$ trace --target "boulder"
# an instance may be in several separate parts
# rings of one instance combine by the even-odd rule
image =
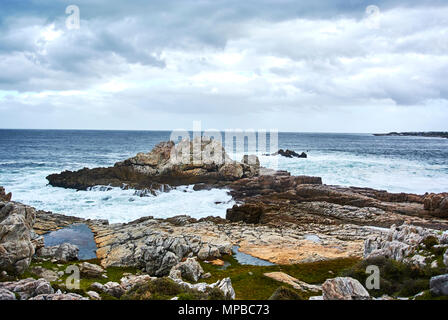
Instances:
[[[172,268],[170,272],[170,277],[175,278],[179,278],[179,274],[182,279],[189,281],[196,282],[201,278],[204,273],[204,271],[201,266],[195,258],[187,258],[186,260],[179,263]]]
[[[65,263],[70,261],[74,261],[78,260],[78,256],[79,248],[75,245],[68,243],[63,243],[63,244],[56,246],[44,247],[39,249],[36,253],[37,256],[54,259],[60,262]]]
[[[0,186],[0,201],[9,202],[10,202],[12,197],[12,193],[10,193],[6,194],[5,188]]]
[[[263,213],[263,207],[258,204],[245,204],[243,205],[234,205],[231,209],[227,209],[226,215],[226,219],[233,222],[237,222],[241,221],[246,223],[255,224],[260,223]]]
[[[348,277],[339,277],[335,278],[326,280],[322,286],[323,298],[325,300],[369,300],[370,296],[366,289],[364,288],[358,280]]]
[[[37,280],[30,278],[18,281],[0,282],[0,290],[4,289],[14,293],[18,295],[21,300],[26,300],[33,297],[43,294],[53,294],[54,290],[53,289],[48,281],[44,279],[39,279]]]
[[[97,292],[93,291],[87,291],[86,293],[90,298],[92,300],[102,300],[100,295]]]
[[[98,265],[89,263],[88,262],[84,262],[79,265],[80,273],[83,276],[90,278],[97,278],[102,276],[105,271],[103,268]]]
[[[126,291],[128,291],[132,289],[137,286],[144,284],[156,278],[153,278],[148,275],[129,275],[122,278],[121,277],[120,283],[121,287]]]
[[[448,267],[448,249],[447,249],[444,254],[443,259],[443,263],[446,264],[444,265]]]
[[[36,215],[34,208],[15,202],[0,202],[0,270],[4,270],[12,274],[22,274],[28,267],[34,254],[35,250],[31,240],[31,232],[35,221]]]
[[[14,293],[6,289],[0,289],[0,301],[5,300],[16,300],[16,297]]]
[[[243,176],[244,170],[243,172],[243,167],[240,163],[234,162],[230,162],[232,163],[226,163],[222,166],[220,168],[218,172],[221,177],[227,180],[235,180],[239,179]]]
[[[119,283],[115,282],[108,282],[104,285],[100,283],[96,282],[91,285],[91,289],[98,292],[102,292],[117,298],[120,298],[125,292],[125,290]]]
[[[435,276],[430,279],[430,291],[433,296],[448,296],[448,274],[444,274],[444,275]]]

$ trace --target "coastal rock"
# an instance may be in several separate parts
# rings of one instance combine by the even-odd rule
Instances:
[[[245,204],[240,206],[234,205],[231,209],[227,209],[226,218],[228,220],[234,222],[242,221],[248,223],[255,224],[259,223],[262,217],[263,213],[263,207],[259,205],[255,204]]]
[[[6,289],[0,289],[0,301],[11,300],[16,300],[16,297],[14,293]]]
[[[114,167],[89,169],[85,168],[75,172],[65,171],[59,174],[52,174],[47,177],[50,184],[54,186],[83,190],[99,185],[121,187],[125,185],[129,188],[152,190],[159,190],[163,186],[175,187],[181,185],[187,185],[203,183],[212,185],[235,180],[244,176],[250,177],[258,173],[260,163],[252,165],[250,160],[247,164],[232,161],[225,151],[220,142],[206,137],[197,137],[192,141],[185,139],[176,144],[172,141],[159,143],[150,153],[140,153],[129,159],[115,163]]]
[[[410,262],[421,267],[426,266],[425,258],[420,255],[414,255],[418,247],[429,237],[433,237],[437,240],[440,236],[435,230],[404,224],[398,227],[394,225],[391,227],[388,233],[379,236],[366,238],[364,249],[364,258],[371,258],[381,256],[398,261]]]
[[[37,256],[41,257],[54,259],[59,262],[66,263],[66,262],[78,260],[78,256],[79,248],[75,245],[68,243],[63,243],[63,244],[56,246],[44,247],[39,249],[36,253]]]
[[[292,150],[286,149],[287,150],[279,149],[277,152],[272,154],[273,155],[280,155],[284,157],[291,158],[307,158],[307,154],[304,152],[303,152],[300,154],[299,154]]]
[[[175,277],[174,281],[185,288],[201,291],[199,292],[205,292],[207,289],[216,288],[220,289],[223,293],[226,298],[229,299],[234,300],[235,298],[235,292],[233,288],[232,283],[230,278],[225,278],[216,282],[212,284],[202,283],[204,282],[193,284],[186,282],[185,283],[182,279],[176,278]]]
[[[5,187],[0,186],[0,201],[6,202],[10,202],[12,197],[12,193],[10,193],[6,194],[6,192],[4,188]]]
[[[18,281],[0,282],[0,290],[5,289],[16,294],[18,294],[21,300],[26,300],[33,297],[43,294],[53,294],[54,290],[53,289],[48,281],[44,279],[39,279],[37,280],[30,278]]]
[[[156,278],[151,277],[148,275],[129,275],[122,278],[121,277],[120,283],[121,287],[126,291],[128,291],[132,289],[137,286],[144,284],[151,280]]]
[[[14,202],[0,202],[0,270],[4,270],[12,274],[21,274],[28,268],[35,251],[34,247],[31,241],[31,232],[34,224],[36,212],[34,208],[26,206],[22,204]]]
[[[424,209],[429,211],[431,215],[442,218],[448,218],[448,193],[445,193],[437,194],[432,193],[427,195],[424,198]]]
[[[444,296],[448,296],[448,274],[444,274],[444,275],[435,276],[430,279],[430,288],[431,294],[435,296],[439,296],[443,295]]]
[[[120,298],[125,292],[125,290],[119,283],[115,282],[108,282],[104,285],[97,282],[96,282],[91,285],[91,289],[98,292],[102,292],[117,298]]]
[[[172,268],[170,272],[170,276],[174,278],[179,276],[180,275],[182,280],[183,279],[184,279],[188,281],[196,282],[201,278],[204,273],[204,271],[201,266],[195,258],[187,258],[186,260],[179,263]]]
[[[323,298],[325,300],[369,300],[370,296],[366,289],[364,288],[358,280],[348,277],[339,277],[335,278],[326,280],[322,286]]]
[[[53,294],[42,294],[29,299],[30,300],[72,300],[70,301],[79,300],[90,300],[78,294],[72,293],[55,293]]]
[[[84,262],[79,265],[80,273],[83,276],[90,278],[97,278],[102,276],[105,271],[103,268],[95,264],[93,264],[86,262]]]

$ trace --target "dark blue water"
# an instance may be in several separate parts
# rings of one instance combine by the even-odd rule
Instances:
[[[13,193],[13,199],[24,202],[42,209],[51,210],[85,217],[104,218],[121,212],[127,216],[141,215],[148,212],[156,216],[163,216],[162,210],[168,214],[193,214],[200,211],[200,215],[214,214],[224,215],[227,205],[215,208],[211,201],[227,201],[222,193],[189,193],[187,198],[180,200],[181,195],[173,194],[169,197],[149,200],[131,199],[129,194],[120,192],[105,194],[97,191],[87,192],[78,192],[47,186],[46,175],[64,170],[75,170],[87,167],[110,166],[139,152],[148,152],[158,143],[169,139],[171,132],[167,131],[87,131],[65,130],[0,130],[0,184]],[[413,137],[377,137],[367,134],[289,133],[279,133],[278,140],[279,148],[290,149],[300,152],[304,151],[308,152],[308,159],[290,159],[279,157],[259,157],[263,166],[288,170],[294,174],[322,176],[324,183],[351,186],[369,187],[397,192],[412,192],[419,193],[448,191],[448,139]],[[178,200],[184,204],[184,211],[176,207],[174,211],[167,205]],[[235,159],[239,161],[243,154],[236,154]]]
[[[44,240],[45,246],[54,246],[59,245],[65,243],[70,243],[74,245],[78,246],[79,250],[78,258],[81,260],[85,260],[92,259],[96,258],[96,251],[97,249],[96,244],[94,241],[94,236],[92,232],[88,226],[84,224],[75,224],[65,228],[48,233],[44,235]]]

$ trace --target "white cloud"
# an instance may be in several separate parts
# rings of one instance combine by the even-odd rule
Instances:
[[[290,131],[350,131],[415,130],[443,130],[448,119],[448,93],[446,82],[448,75],[448,6],[435,8],[416,7],[387,9],[381,13],[378,28],[373,28],[361,17],[339,16],[332,18],[290,17],[276,20],[256,19],[241,20],[225,33],[226,42],[201,41],[202,33],[186,35],[172,26],[165,36],[170,37],[179,32],[180,37],[162,41],[163,31],[159,27],[152,30],[141,16],[131,16],[116,20],[100,18],[83,21],[81,31],[68,32],[61,21],[47,24],[36,18],[27,24],[21,20],[0,37],[4,42],[0,49],[0,111],[10,118],[8,127],[42,127],[46,117],[52,118],[51,127],[90,128],[166,129],[177,127],[189,127],[192,120],[202,120],[214,127],[273,127]],[[41,113],[37,122],[35,112],[40,109]],[[228,25],[217,23],[216,29]],[[101,117],[94,122],[88,118]],[[431,113],[437,114],[439,118],[431,117]]]

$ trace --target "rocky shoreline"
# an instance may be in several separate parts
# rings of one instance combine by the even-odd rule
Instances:
[[[373,135],[376,136],[408,136],[427,137],[444,138],[448,138],[448,132],[391,132],[389,133],[378,133]]]
[[[92,273],[99,284],[90,283],[82,294],[65,290],[57,294],[44,283],[33,283],[42,279],[38,277],[22,284],[31,287],[36,287],[37,292],[21,298],[63,299],[79,298],[97,299],[102,297],[128,298],[158,296],[177,298],[187,294],[198,299],[219,298],[238,298],[246,294],[238,282],[236,292],[232,286],[232,271],[243,269],[232,259],[232,247],[238,246],[240,252],[273,263],[272,267],[251,267],[249,274],[259,270],[259,282],[271,281],[287,289],[273,290],[268,294],[278,298],[288,290],[294,290],[290,295],[318,296],[312,299],[370,299],[375,292],[364,289],[360,275],[355,273],[352,277],[335,277],[339,271],[330,266],[339,261],[357,262],[381,257],[412,267],[430,271],[422,273],[425,282],[432,297],[448,295],[448,250],[448,194],[399,194],[365,188],[332,186],[324,185],[320,177],[292,176],[287,172],[261,168],[256,156],[246,156],[239,162],[230,160],[221,146],[212,140],[206,138],[201,144],[201,159],[219,149],[224,163],[215,158],[198,164],[172,163],[170,157],[191,142],[182,141],[180,146],[170,142],[164,142],[156,146],[150,153],[138,155],[108,168],[96,168],[50,175],[47,180],[54,186],[81,189],[99,185],[127,187],[151,191],[165,185],[170,188],[185,184],[194,184],[194,190],[209,188],[226,188],[238,204],[227,210],[226,219],[210,217],[197,220],[187,216],[178,216],[166,219],[146,217],[124,224],[110,224],[104,220],[89,220],[41,211],[12,201],[11,196],[0,187],[0,267],[7,282],[0,282],[0,297],[11,297],[21,293],[12,285],[23,286],[17,278],[33,270],[35,275],[49,273],[36,270],[34,263],[44,263],[41,259],[49,259],[55,263],[76,264],[75,249],[69,245],[46,248],[40,235],[78,223],[84,223],[93,231],[97,258],[91,265],[79,265],[85,274]],[[326,276],[310,284],[281,271],[286,268],[299,268],[303,264],[312,264],[330,268]],[[173,295],[161,294],[156,288],[159,281],[176,288]],[[123,271],[110,282],[101,277],[116,270],[133,270],[132,274],[125,276]],[[231,271],[217,269],[211,265],[222,265],[228,260],[232,263]],[[302,275],[306,278],[313,275],[311,271]],[[48,288],[42,291],[37,290],[41,286]],[[193,161],[194,155],[189,153],[189,159]],[[51,288],[54,281],[47,281]]]

